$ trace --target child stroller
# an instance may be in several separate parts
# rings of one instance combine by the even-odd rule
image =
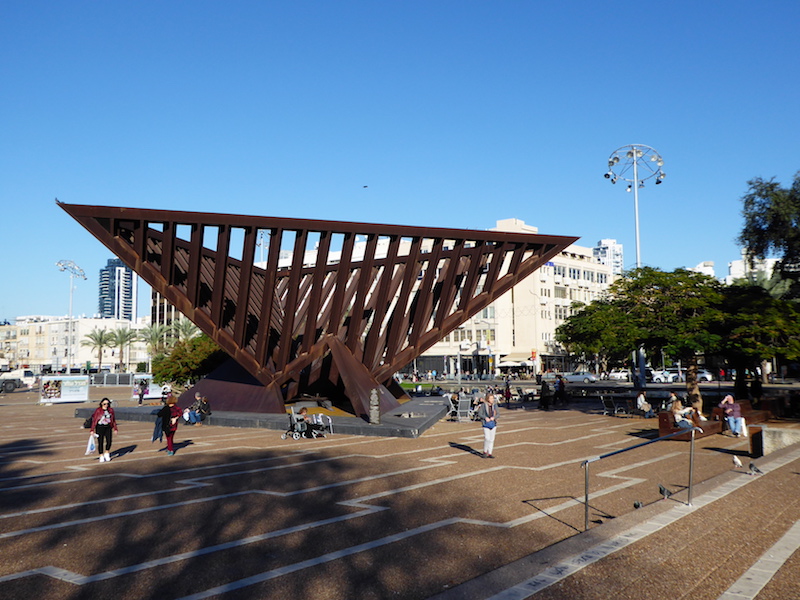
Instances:
[[[296,440],[302,437],[313,439],[319,437],[325,437],[325,433],[333,433],[332,421],[330,417],[326,415],[327,424],[323,424],[323,415],[317,414],[311,415],[311,422],[306,421],[305,417],[294,412],[294,407],[291,407],[291,412],[289,415],[289,426],[286,432],[281,435],[281,439],[286,440],[289,436]]]

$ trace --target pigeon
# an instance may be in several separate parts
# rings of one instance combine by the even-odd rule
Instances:
[[[739,456],[734,455],[733,458],[733,463],[735,468],[740,468],[743,466],[741,460],[737,457]]]
[[[750,474],[753,475],[761,475],[764,473],[752,462],[750,462],[749,466]]]
[[[659,490],[664,499],[670,498],[669,497],[673,494],[666,487],[661,484],[659,484]]]
[[[641,503],[643,502],[637,501],[635,502],[634,503],[634,507],[635,509],[639,509],[642,508],[643,504]]]

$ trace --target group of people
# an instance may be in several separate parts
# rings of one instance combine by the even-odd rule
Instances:
[[[494,458],[494,446],[498,417],[494,393],[490,390],[482,400],[476,410],[476,420],[481,422],[484,437],[482,458]],[[662,404],[662,408],[669,407],[676,425],[682,429],[698,428],[702,432],[702,422],[708,419],[702,415],[699,405],[685,406],[674,392],[670,392],[669,398]],[[734,436],[738,437],[743,434],[743,421],[740,407],[732,395],[726,395],[719,405],[730,430]],[[647,418],[655,416],[655,412],[651,404],[647,401],[646,392],[642,391],[637,398],[637,405]]]
[[[159,435],[154,437],[166,436],[167,455],[175,455],[174,437],[182,416],[187,424],[199,425],[208,416],[212,414],[210,404],[207,398],[196,393],[194,403],[188,408],[182,411],[177,405],[178,399],[170,392],[165,396],[164,405],[156,415],[157,419],[156,424]],[[96,446],[99,456],[99,462],[110,462],[113,433],[118,433],[114,410],[111,406],[111,399],[103,398],[91,416],[90,433],[97,437]]]

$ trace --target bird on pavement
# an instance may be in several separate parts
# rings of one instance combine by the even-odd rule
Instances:
[[[734,455],[733,458],[733,463],[735,468],[739,468],[743,466],[741,460],[737,457],[739,456]]]
[[[764,473],[752,462],[750,462],[749,466],[750,474],[753,475],[761,475]]]
[[[663,497],[665,499],[669,498],[672,494],[664,485],[660,484],[659,485],[659,491]]]

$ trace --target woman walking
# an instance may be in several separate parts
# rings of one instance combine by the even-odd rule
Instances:
[[[482,423],[484,438],[483,458],[494,458],[493,454],[493,450],[496,431],[497,419],[497,409],[495,405],[495,396],[489,392],[486,396],[484,401],[479,408],[477,414]]]
[[[110,462],[110,452],[112,441],[112,431],[118,433],[113,407],[111,409],[109,398],[103,398],[100,402],[98,408],[93,412],[92,419],[91,432],[98,436],[97,443],[97,448],[99,455],[99,462]]]
[[[167,455],[171,456],[175,454],[174,447],[174,436],[178,426],[178,421],[182,413],[181,409],[177,405],[177,398],[171,393],[165,397],[165,406],[159,411],[158,415],[161,419],[162,429],[166,437],[167,443]]]

